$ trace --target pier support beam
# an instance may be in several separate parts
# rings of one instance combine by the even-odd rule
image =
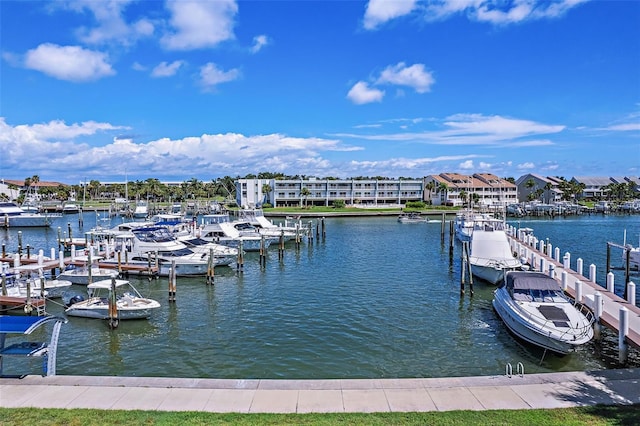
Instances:
[[[580,258],[578,258],[576,262],[576,272],[580,275],[582,276],[583,274],[583,260]]]
[[[594,264],[590,264],[589,269],[589,279],[591,282],[596,283],[596,265]]]

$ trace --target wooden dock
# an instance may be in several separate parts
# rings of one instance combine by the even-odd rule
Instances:
[[[154,264],[148,265],[132,264],[121,262],[123,263],[100,262],[99,260],[93,264],[95,264],[100,268],[118,270],[125,273],[133,273],[142,275],[155,276],[159,275],[159,267]],[[40,265],[43,271],[50,271],[60,267],[60,260],[46,260]],[[83,259],[72,259],[70,256],[63,259],[64,266],[73,265],[79,267],[85,266],[87,262]],[[23,265],[33,265],[38,264],[39,261],[37,257],[33,257],[27,258],[21,258],[20,263]],[[0,257],[0,262],[4,262],[13,265],[14,259],[11,257]]]
[[[34,298],[7,296],[0,295],[0,312],[4,314],[13,312],[19,310],[19,314],[39,315],[40,313],[44,313],[45,309],[46,301],[40,298]],[[26,312],[25,308],[30,309],[30,311]]]
[[[626,336],[627,343],[640,350],[640,308],[619,296],[613,292],[566,266],[564,257],[562,262],[546,253],[541,251],[539,240],[530,237],[518,238],[514,229],[509,235],[513,251],[528,260],[532,267],[536,270],[551,274],[550,267],[553,271],[553,277],[560,282],[564,289],[572,298],[576,299],[578,295],[578,285],[580,288],[581,296],[579,301],[591,309],[595,310],[596,293],[599,293],[602,299],[602,312],[600,316],[600,323],[619,334],[620,330],[621,308],[625,308],[628,312],[628,332]],[[554,251],[549,245],[544,249],[553,255]],[[534,241],[526,241],[530,238]]]

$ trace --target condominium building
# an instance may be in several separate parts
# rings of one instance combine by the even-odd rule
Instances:
[[[405,204],[411,201],[424,201],[423,181],[407,179],[327,179],[307,178],[309,179],[237,179],[236,184],[236,200],[238,205],[250,207],[268,203],[275,207],[311,205],[322,206],[331,206],[335,200],[344,201],[346,205],[392,205]]]
[[[424,186],[427,199],[433,205],[448,205],[452,206],[475,205],[485,207],[503,207],[509,204],[517,203],[517,187],[512,182],[489,173],[478,173],[471,175],[464,175],[456,173],[442,173],[438,175],[431,175],[424,178]]]

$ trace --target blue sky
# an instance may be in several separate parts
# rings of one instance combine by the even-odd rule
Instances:
[[[202,180],[267,172],[346,178],[361,176],[419,177],[444,172],[490,172],[503,177],[518,177],[527,173],[563,176],[640,176],[640,1],[529,0],[209,1],[0,1],[0,8],[0,178],[20,179],[37,174],[43,180],[71,183],[93,179],[103,182],[156,178],[167,181]]]

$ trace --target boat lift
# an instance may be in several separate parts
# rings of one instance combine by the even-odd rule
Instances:
[[[54,316],[37,317],[33,316],[16,316],[0,315],[0,377],[23,377],[22,375],[16,376],[7,376],[3,375],[3,363],[4,357],[11,356],[34,357],[44,357],[43,364],[43,376],[52,376],[56,375],[56,361],[57,347],[59,335],[62,324],[68,322],[65,318]],[[29,335],[43,325],[53,323],[53,328],[49,342],[41,342],[25,340],[5,346],[7,335]]]

